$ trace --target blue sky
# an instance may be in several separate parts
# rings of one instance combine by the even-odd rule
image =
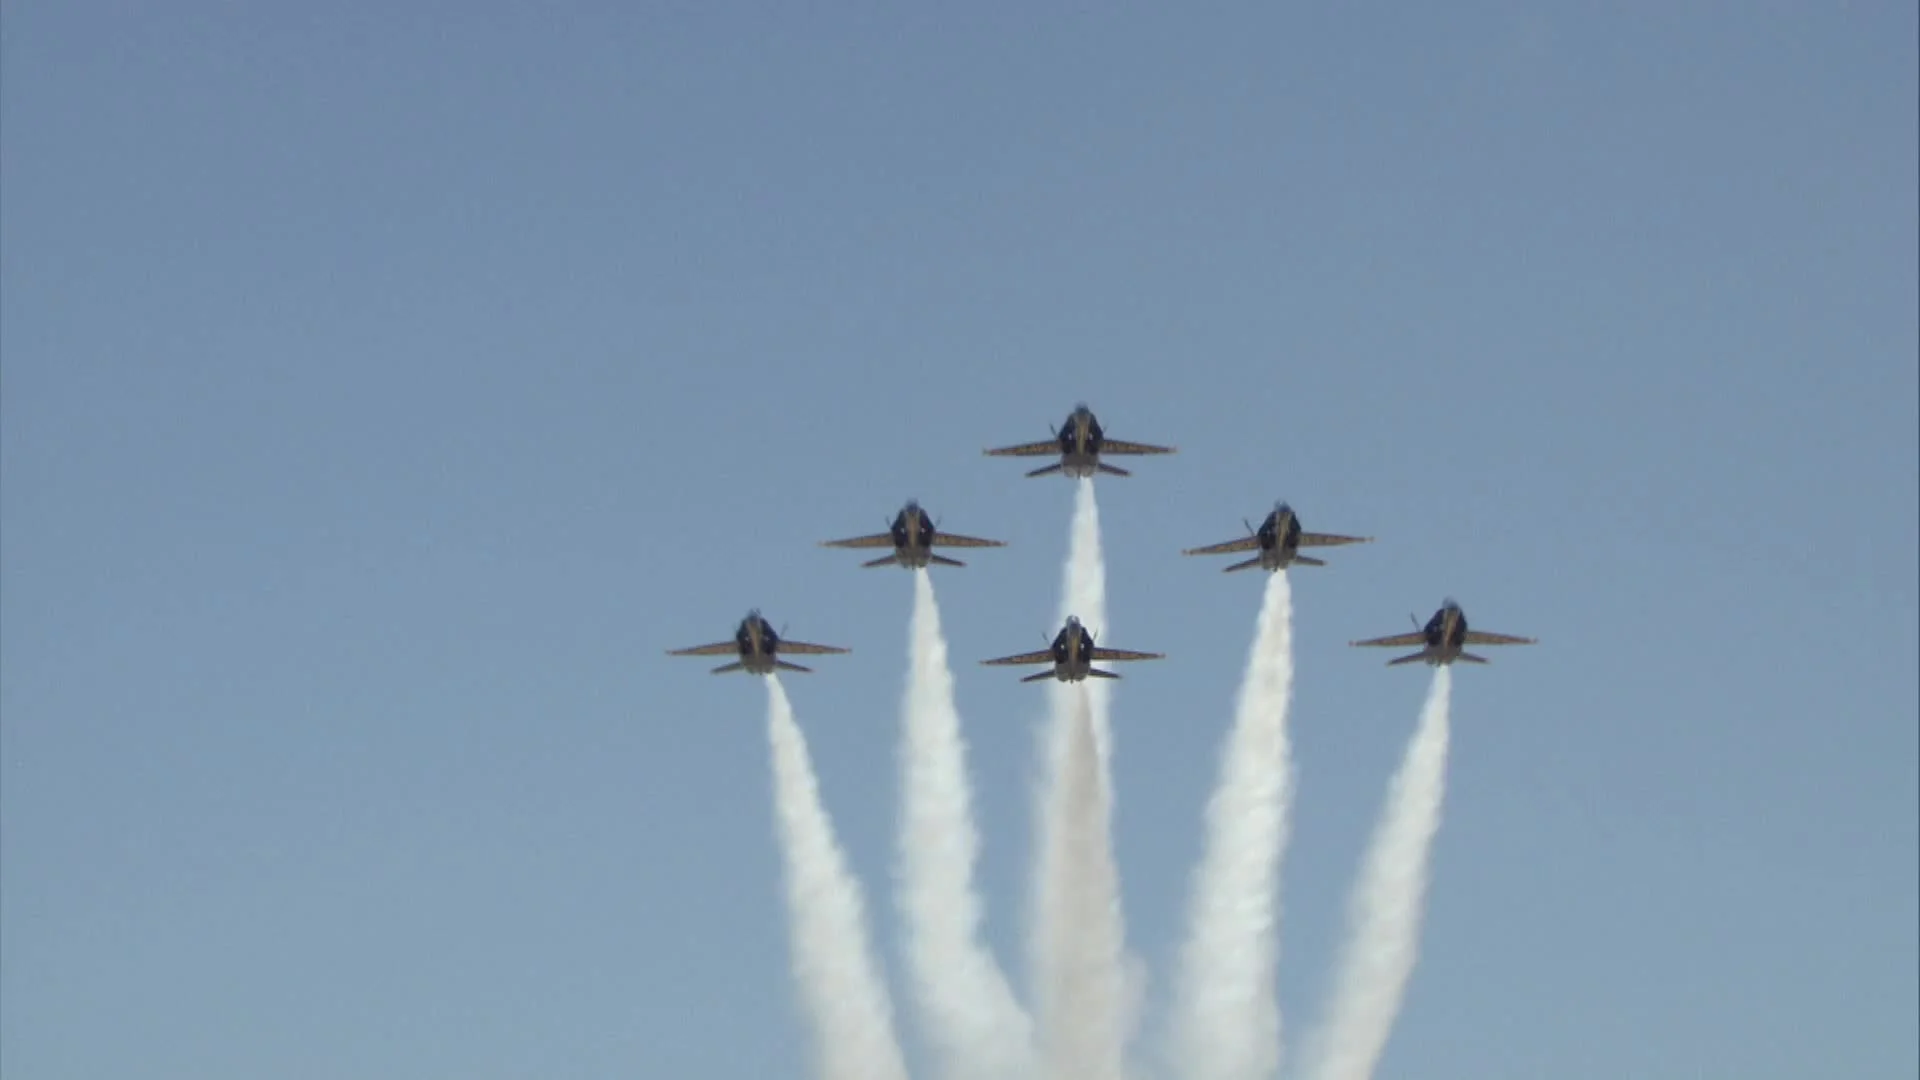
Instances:
[[[662,652],[724,637],[750,605],[798,636],[854,648],[788,684],[889,964],[899,969],[890,880],[909,580],[814,543],[876,529],[911,495],[955,530],[1012,542],[939,577],[983,829],[990,934],[1019,977],[1040,691],[967,662],[1034,646],[1054,627],[1072,488],[979,453],[1036,437],[1086,399],[1114,436],[1180,447],[1101,487],[1114,645],[1171,654],[1126,676],[1114,699],[1117,844],[1131,944],[1151,963],[1159,1019],[1213,772],[1258,607],[1258,582],[1179,555],[1288,498],[1311,529],[1378,536],[1297,574],[1296,818],[1284,873],[1280,989],[1290,1034],[1318,1013],[1352,875],[1428,681],[1347,646],[1457,596],[1476,626],[1541,638],[1455,680],[1455,739],[1423,953],[1381,1075],[1911,1077],[1920,1066],[1917,335],[1916,15],[1912,5],[1466,5],[1319,12],[1249,5],[1098,11],[997,4],[966,12],[758,5],[10,5],[4,54],[0,752],[0,1070],[13,1077],[802,1076],[807,1036],[790,985],[768,790],[764,688]]]

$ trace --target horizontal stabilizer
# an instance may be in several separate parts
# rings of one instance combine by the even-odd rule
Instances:
[[[1047,670],[1018,680],[1023,683],[1036,682],[1056,678],[1054,670]]]
[[[743,670],[745,666],[743,662],[734,662],[728,664],[722,665],[712,669],[711,673],[716,674],[726,673]]]
[[[1104,474],[1126,477],[1133,475],[1127,470],[1102,462],[1097,462],[1096,467],[1097,471]]]
[[[777,668],[784,670],[810,673],[814,669],[786,661],[776,659],[774,662]]]
[[[1325,560],[1295,554],[1290,561],[1293,564],[1318,567],[1322,567],[1326,565]]]
[[[1223,572],[1233,572],[1261,567],[1263,561],[1263,557],[1256,557],[1251,559],[1228,566],[1223,569]]]
[[[881,557],[861,563],[862,567],[871,568],[896,564],[899,561],[895,554]]]
[[[1061,472],[1063,467],[1061,463],[1057,463],[1052,465],[1040,468],[1030,471],[1025,474],[1028,478],[1038,477]]]
[[[1479,664],[1487,664],[1489,661],[1483,657],[1462,651],[1464,652],[1459,653],[1456,660]]]
[[[1087,674],[1093,677],[1111,679],[1118,679],[1122,677],[1118,674],[1093,668],[1089,668]]]
[[[1388,661],[1386,666],[1394,666],[1421,661],[1425,661],[1429,659],[1429,653],[1423,650],[1422,652],[1416,653],[1401,657]]]
[[[928,558],[930,563],[946,566],[955,567],[963,567],[967,564],[961,561],[936,554],[929,554]]]

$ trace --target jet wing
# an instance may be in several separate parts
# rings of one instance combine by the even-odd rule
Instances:
[[[1463,644],[1488,645],[1515,645],[1536,643],[1536,639],[1524,637],[1472,630],[1468,630],[1464,636]]]
[[[1050,439],[1045,441],[985,450],[984,453],[989,456],[1048,456],[1059,455],[1062,451],[1059,439]]]
[[[839,548],[866,548],[889,547],[894,546],[892,532],[832,541],[821,542],[821,546]]]
[[[1183,550],[1182,555],[1196,555],[1219,554],[1257,550],[1260,546],[1259,536],[1248,536],[1237,540],[1219,543],[1197,548]]]
[[[1089,652],[1089,659],[1096,661],[1121,661],[1144,660],[1163,658],[1165,654],[1096,647]]]
[[[1406,633],[1372,639],[1348,642],[1353,646],[1407,647],[1425,645],[1427,640],[1423,631],[1412,631]]]
[[[1303,547],[1335,546],[1356,543],[1372,542],[1373,537],[1359,537],[1330,534],[1303,532],[1299,537],[1298,546]]]
[[[999,658],[981,661],[985,665],[1020,665],[1042,663],[1053,663],[1055,659],[1051,648],[1032,652]]]
[[[783,638],[779,640],[776,649],[776,653],[811,654],[845,654],[851,651],[847,648],[813,644],[788,640]]]
[[[1176,448],[1141,443],[1103,439],[1100,445],[1100,454],[1146,455],[1153,454],[1168,454],[1176,452]]]
[[[739,647],[737,641],[731,641],[673,650],[669,650],[668,655],[681,656],[705,656],[738,655]]]
[[[967,547],[973,548],[1006,546],[1006,542],[995,540],[978,538],[935,531],[932,542],[936,546]]]

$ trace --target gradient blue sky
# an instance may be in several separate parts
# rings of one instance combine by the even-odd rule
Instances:
[[[918,1054],[889,893],[909,580],[814,543],[876,529],[911,495],[953,529],[1012,541],[939,577],[981,813],[991,936],[1020,977],[1040,691],[971,661],[1036,645],[1054,626],[1072,489],[979,451],[1039,437],[1084,398],[1114,435],[1181,448],[1101,487],[1114,645],[1172,654],[1127,674],[1115,698],[1116,829],[1130,940],[1153,967],[1152,1047],[1220,743],[1244,664],[1260,582],[1178,554],[1289,498],[1310,528],[1378,536],[1296,576],[1298,804],[1284,880],[1280,987],[1290,1035],[1318,1014],[1352,876],[1428,681],[1345,641],[1400,630],[1453,594],[1478,626],[1542,638],[1456,679],[1456,736],[1423,955],[1381,1075],[1438,1077],[1905,1077],[1920,1070],[1916,652],[1917,325],[1916,13],[1893,1],[1847,4],[1466,4],[1318,11],[1272,5],[797,9],[788,5],[8,4],[3,47],[4,681],[0,683],[0,1066],[8,1078],[803,1076],[807,1034],[793,1001],[768,795],[764,687],[661,652],[726,636],[750,605],[799,636],[855,649],[788,683],[890,965],[903,1039]]]

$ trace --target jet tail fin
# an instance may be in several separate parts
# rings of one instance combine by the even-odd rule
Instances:
[[[1093,668],[1089,668],[1087,674],[1093,677],[1111,679],[1118,679],[1122,677],[1115,673]]]
[[[813,669],[808,667],[789,662],[776,659],[774,663],[777,668],[791,671],[811,673]]]
[[[862,567],[869,568],[878,567],[897,563],[898,560],[895,555],[888,555],[883,557],[878,558],[862,563]]]
[[[1464,652],[1459,653],[1456,660],[1479,664],[1486,664],[1490,662],[1484,657],[1462,651]]]
[[[1030,471],[1025,474],[1028,478],[1038,477],[1061,472],[1064,467],[1060,462],[1055,464],[1043,467]]]
[[[1095,467],[1098,472],[1105,474],[1124,477],[1128,477],[1132,475],[1128,470],[1102,462],[1098,462]]]
[[[1300,565],[1320,567],[1326,565],[1325,561],[1320,559],[1295,554],[1291,559],[1291,563]]]
[[[1048,670],[1022,678],[1019,681],[1023,683],[1036,682],[1055,678],[1055,674],[1053,670]]]
[[[1232,572],[1260,567],[1262,563],[1262,556],[1256,556],[1256,557],[1225,567],[1222,572]]]
[[[745,666],[743,662],[733,662],[716,667],[710,672],[713,674],[720,674],[743,670]]]
[[[963,567],[967,564],[961,561],[936,554],[930,554],[929,559],[930,563],[946,566],[957,567]]]
[[[1420,652],[1404,656],[1388,661],[1386,666],[1394,666],[1427,660],[1429,655],[1425,650]]]

